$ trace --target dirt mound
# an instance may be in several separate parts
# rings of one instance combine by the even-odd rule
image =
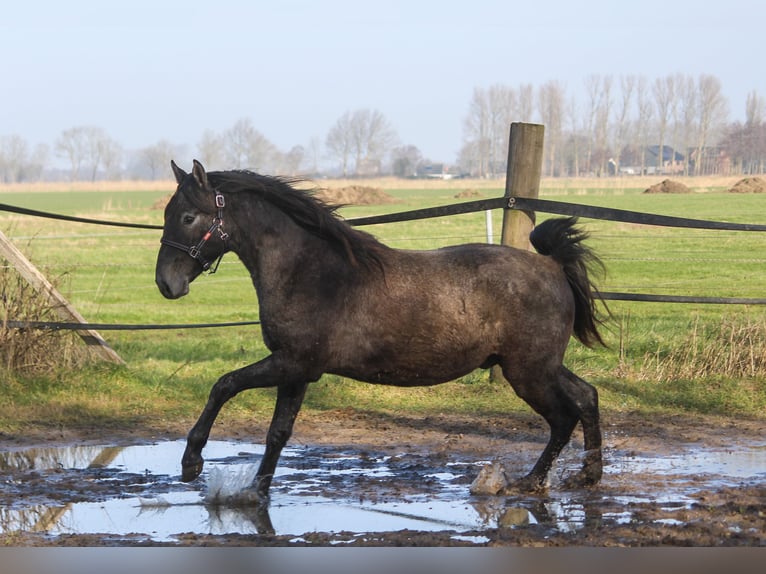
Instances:
[[[760,177],[747,177],[736,183],[729,191],[731,193],[766,193],[766,180]]]
[[[379,188],[359,185],[351,185],[345,187],[324,189],[318,192],[316,196],[326,202],[332,204],[355,205],[377,205],[391,203],[395,203],[397,200]]]
[[[454,198],[458,199],[473,198],[482,198],[483,194],[479,191],[475,189],[466,189],[454,195]]]
[[[669,179],[666,179],[661,182],[650,187],[643,192],[646,193],[690,193],[693,191],[685,185],[679,182],[673,181]]]

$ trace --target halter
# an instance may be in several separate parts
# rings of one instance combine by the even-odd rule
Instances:
[[[218,190],[214,190],[215,194],[215,204],[217,208],[217,214],[213,219],[211,226],[196,245],[189,246],[169,240],[165,239],[164,236],[160,240],[162,244],[181,250],[197,261],[201,265],[203,270],[212,274],[216,272],[223,256],[227,250],[227,240],[230,235],[223,230],[223,209],[225,206],[225,201],[224,197]],[[220,238],[224,243],[224,249],[215,261],[214,267],[213,262],[206,259],[202,256],[202,248],[215,232],[218,232]]]

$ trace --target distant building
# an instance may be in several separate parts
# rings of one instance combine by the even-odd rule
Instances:
[[[422,178],[447,179],[452,179],[456,175],[449,172],[449,166],[443,163],[434,163],[432,164],[422,164],[418,166],[416,176]]]
[[[646,147],[646,155],[645,162],[647,174],[684,174],[685,160],[684,155],[678,152],[672,147],[664,144],[660,155],[660,145],[652,145]]]
[[[727,151],[722,146],[707,146],[701,149],[694,148],[689,151],[689,173],[696,175],[729,175],[731,172],[731,159]]]

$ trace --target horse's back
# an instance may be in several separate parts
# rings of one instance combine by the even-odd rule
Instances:
[[[329,344],[335,344],[336,372],[359,379],[390,384],[434,384],[459,377],[475,369],[498,361],[507,353],[520,351],[554,357],[563,355],[571,330],[573,315],[572,295],[560,266],[547,257],[509,247],[480,244],[469,244],[428,251],[392,251],[384,262],[383,278],[361,289],[348,307],[349,321],[338,327]]]

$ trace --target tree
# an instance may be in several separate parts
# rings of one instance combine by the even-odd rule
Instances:
[[[544,140],[545,161],[548,166],[548,175],[553,176],[561,171],[557,166],[557,153],[562,144],[561,143],[565,102],[565,88],[559,82],[549,81],[540,88],[538,94],[538,105],[541,119],[545,127],[546,136]]]
[[[681,132],[680,146],[676,146],[678,141],[674,136],[674,147],[680,147],[684,154],[684,174],[689,176],[690,162],[690,151],[694,137],[695,121],[697,113],[697,91],[694,79],[691,76],[679,75],[676,80],[676,88],[679,108],[678,113],[678,127],[673,129],[675,133],[679,128]]]
[[[466,161],[471,168],[470,173],[484,177],[488,175],[490,170],[491,124],[490,118],[489,101],[486,90],[474,87],[473,96],[469,104],[469,112],[464,121],[464,144],[462,161]]]
[[[672,109],[675,99],[675,78],[672,76],[667,76],[656,79],[653,86],[653,91],[657,115],[659,139],[657,166],[658,172],[662,173],[664,169],[664,148],[666,143],[667,129],[672,113]]]
[[[517,90],[508,86],[497,84],[487,89],[475,88],[469,107],[468,114],[464,120],[464,146],[461,154],[463,165],[470,166],[469,171],[483,177],[504,173],[507,159],[507,147],[510,123],[514,121],[527,121],[531,120],[533,99],[530,85]]]
[[[147,169],[151,180],[155,180],[164,177],[173,158],[175,154],[175,147],[167,140],[162,139],[153,145],[142,148],[139,152],[139,160],[142,167]]]
[[[89,179],[95,182],[99,169],[107,163],[113,168],[119,161],[121,150],[119,144],[110,138],[103,129],[95,126],[78,126],[63,131],[56,142],[56,150],[59,156],[66,158],[70,164],[70,179],[74,181],[80,178],[85,167],[89,167]]]
[[[724,124],[728,113],[728,108],[726,100],[723,95],[720,80],[714,76],[707,74],[702,74],[698,80],[698,121],[697,130],[698,137],[697,150],[697,157],[700,161],[695,162],[695,175],[700,175],[705,171],[710,171],[712,167],[703,165],[702,159],[710,134]]]
[[[623,147],[628,138],[631,125],[629,119],[631,110],[633,106],[633,100],[637,81],[635,76],[630,75],[620,77],[621,97],[616,113],[615,139],[614,144],[615,174],[620,174],[621,156]]]
[[[84,160],[86,147],[84,131],[83,127],[75,127],[63,131],[55,143],[55,148],[58,155],[68,160],[70,167],[70,180],[75,181],[78,179],[81,167]]]
[[[649,92],[649,80],[644,76],[640,76],[637,81],[636,88],[637,115],[636,126],[636,132],[637,144],[640,150],[639,155],[640,170],[641,174],[646,173],[646,150],[649,143],[649,131],[652,119],[653,111],[653,107]]]
[[[384,115],[377,110],[363,109],[354,112],[352,116],[352,142],[356,160],[355,168],[359,173],[362,160],[375,164],[379,164],[390,150],[398,139],[396,133]]]
[[[325,145],[331,158],[336,159],[340,162],[343,177],[348,176],[348,164],[353,147],[352,124],[352,111],[346,111],[335,123],[328,133],[326,140]]]
[[[264,172],[277,171],[278,164],[281,159],[277,149],[262,133],[255,129],[250,119],[246,118],[239,120],[223,134],[223,156],[228,165],[236,169],[250,169]]]
[[[382,113],[376,110],[364,109],[360,109],[353,111],[347,111],[340,117],[329,131],[326,141],[326,148],[332,157],[340,161],[344,178],[348,173],[349,161],[353,154],[355,162],[355,170],[360,173],[363,162],[368,165],[379,164],[394,145],[398,138],[395,131]]]
[[[20,182],[26,180],[26,175],[28,160],[28,142],[18,134],[14,134],[0,138],[0,181],[11,183]]]
[[[223,167],[224,160],[222,151],[223,145],[223,141],[221,136],[212,130],[209,129],[204,131],[197,145],[198,154],[199,154],[198,160],[202,162],[206,167],[219,166]]]
[[[300,172],[306,153],[305,148],[299,144],[291,148],[283,158],[285,167],[284,171],[287,175],[294,176]]]
[[[422,159],[422,155],[419,149],[413,145],[398,146],[392,150],[392,171],[395,176],[400,177],[411,177],[416,175],[418,166]]]

